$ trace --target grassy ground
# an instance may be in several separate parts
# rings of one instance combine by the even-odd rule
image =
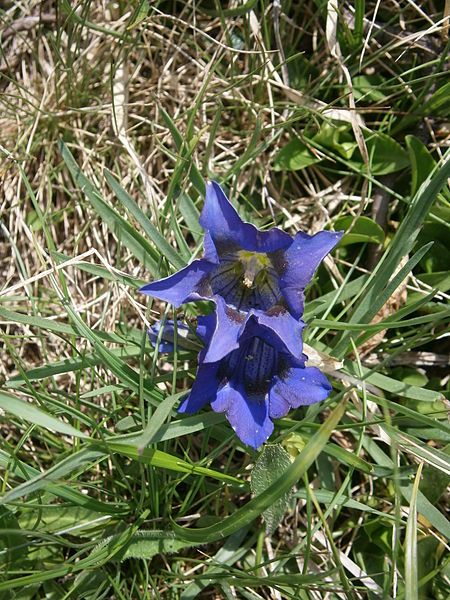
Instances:
[[[417,598],[446,599],[450,576],[446,488],[449,470],[448,386],[449,194],[445,186],[450,170],[445,154],[449,135],[448,2],[415,1],[293,2],[240,1],[145,2],[3,0],[0,4],[2,51],[0,57],[0,169],[3,193],[0,197],[0,463],[2,479],[0,518],[0,598],[118,598],[300,598]],[[140,283],[175,271],[201,252],[201,231],[196,219],[203,202],[204,178],[222,181],[244,217],[262,228],[277,224],[289,232],[344,229],[348,232],[337,251],[322,266],[308,292],[306,342],[318,352],[335,390],[327,401],[278,420],[272,440],[297,457],[278,484],[252,501],[250,473],[259,456],[241,445],[224,418],[208,410],[190,418],[176,415],[179,394],[191,388],[197,353],[179,347],[172,356],[159,355],[146,340],[146,327],[173,310],[136,293]],[[271,506],[277,514],[273,533],[267,536],[261,514]],[[205,307],[188,305],[177,314],[191,324]],[[290,483],[296,483],[288,502],[282,502]],[[278,476],[267,466],[268,480]]]

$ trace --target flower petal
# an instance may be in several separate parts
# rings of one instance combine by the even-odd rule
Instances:
[[[139,291],[145,294],[155,297],[172,304],[177,307],[186,302],[194,300],[205,299],[208,293],[207,275],[214,269],[216,265],[203,259],[198,259],[176,273],[168,277],[145,285]]]
[[[294,317],[299,318],[303,314],[304,298],[303,291],[310,282],[316,269],[325,256],[332,250],[342,237],[343,232],[322,231],[312,236],[301,232],[297,233],[291,246],[282,252],[277,252],[272,255],[272,263],[279,276],[280,289],[288,304],[290,310]]]
[[[205,231],[203,242],[204,254],[204,258],[210,262],[218,264],[220,261],[214,242],[208,231]]]
[[[178,409],[178,412],[191,414],[196,412],[208,403],[213,401],[216,396],[219,383],[217,376],[219,365],[215,363],[202,364],[198,367],[195,380],[192,387],[189,395],[183,401]]]
[[[244,222],[231,204],[221,188],[216,182],[207,182],[205,202],[199,221],[202,226],[211,236],[218,251],[227,252],[240,249],[258,252],[272,252],[286,248],[292,243],[292,237],[278,228],[273,228],[267,231],[260,231],[252,224]]]
[[[303,405],[309,405],[326,399],[332,391],[332,387],[323,373],[318,369],[314,367],[307,367],[305,368],[290,368],[283,374],[275,377],[274,381],[269,393],[269,407],[270,417],[274,418],[278,418],[287,414],[286,405],[293,409]]]
[[[214,296],[213,299],[216,305],[215,318],[215,328],[208,344],[205,355],[201,358],[205,362],[214,362],[219,361],[239,346],[239,338],[245,326],[247,316],[232,308],[227,305],[221,296]]]
[[[276,306],[264,313],[254,311],[258,323],[268,330],[265,337],[267,341],[279,349],[291,354],[298,359],[302,358],[302,331],[306,324],[302,320],[296,319],[283,307]]]
[[[231,385],[227,384],[217,393],[217,397],[211,404],[213,409],[217,412],[226,412],[227,418],[238,436],[243,443],[257,449],[266,441],[273,431],[274,426],[268,415],[268,409],[267,402],[263,396],[246,396],[242,390],[235,389]]]

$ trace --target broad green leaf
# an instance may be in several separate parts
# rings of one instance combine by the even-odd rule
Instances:
[[[194,203],[188,194],[181,192],[179,199],[179,203],[178,207],[185,221],[188,228],[190,234],[192,235],[197,243],[203,235],[203,230],[199,223],[199,217],[200,215]]]
[[[0,511],[0,564],[4,568],[7,563],[9,569],[14,562],[24,560],[28,553],[28,544],[26,536],[22,533],[20,524],[15,515],[8,510],[2,508]]]
[[[419,581],[419,599],[426,600],[429,598],[439,598],[438,594],[433,593],[433,584],[435,577],[439,574],[440,568],[438,561],[440,554],[441,543],[439,539],[433,535],[427,535],[418,539],[417,546],[418,579]],[[441,598],[445,597],[442,593]]]
[[[442,394],[436,391],[410,385],[392,378],[383,374],[372,371],[364,367],[360,367],[365,381],[383,390],[402,397],[431,402],[442,399]],[[358,378],[359,370],[357,366],[350,360],[345,360],[345,371],[354,376],[356,382],[361,383]]]
[[[285,472],[292,463],[289,455],[282,446],[273,444],[265,445],[254,466],[251,475],[251,484],[252,492],[257,496],[263,492]],[[275,500],[273,504],[266,509],[262,514],[266,525],[266,534],[269,535],[273,533],[285,515],[289,502],[292,490],[287,490],[284,494]]]
[[[6,412],[10,413],[23,420],[66,435],[82,438],[87,438],[88,436],[72,426],[49,414],[35,405],[20,399],[13,395],[0,390],[0,408]]]
[[[364,132],[365,139],[370,162],[370,168],[373,175],[383,175],[403,170],[409,166],[409,160],[407,152],[401,147],[399,143],[389,136],[383,133],[379,132],[375,134]]]
[[[180,393],[166,397],[160,404],[152,415],[146,428],[136,442],[139,451],[141,451],[147,446],[155,440],[165,421],[172,411],[174,405],[179,400],[181,396],[185,395],[185,391]]]
[[[273,167],[275,171],[294,171],[303,169],[320,161],[321,159],[313,155],[306,145],[298,138],[294,138],[281,149],[275,158]]]
[[[173,421],[168,424],[162,425],[154,436],[153,443],[155,443],[189,435],[221,423],[225,423],[225,415],[221,413],[210,412],[208,413],[200,414]],[[115,436],[113,439],[119,443],[128,443],[137,446],[141,437],[142,433],[134,433],[122,436]]]
[[[350,231],[345,233],[339,244],[341,246],[345,246],[350,244],[368,242],[372,243],[383,244],[385,237],[383,229],[374,221],[368,217],[360,216],[355,219],[351,216],[346,216],[337,219],[334,224],[334,229],[338,231],[339,230]]]
[[[409,327],[432,322],[437,323],[441,320],[447,319],[450,315],[450,309],[445,310],[438,310],[434,313],[430,315],[425,315],[409,319],[399,320],[393,320],[396,316],[395,314],[382,321],[375,323],[368,324],[360,323],[345,323],[337,321],[333,321],[317,319],[310,321],[310,326],[317,326],[332,330],[365,331],[369,332],[371,331],[375,332],[386,329]]]
[[[345,403],[341,403],[334,410],[312,438],[298,457],[284,473],[262,493],[237,510],[230,516],[224,519],[220,523],[208,527],[195,529],[181,527],[174,523],[173,528],[178,537],[187,541],[198,542],[212,542],[232,534],[252,521],[295,485],[315,460],[325,446],[334,429],[339,422],[345,410]]]
[[[435,505],[446,491],[448,484],[448,475],[437,469],[430,466],[426,466],[423,471],[423,475],[420,484],[420,490],[431,503]],[[448,455],[450,461],[450,443],[441,451]]]
[[[101,514],[81,506],[60,506],[56,505],[50,506],[42,506],[36,505],[36,510],[28,510],[21,513],[19,519],[20,526],[24,529],[35,529],[39,531],[61,535],[66,532],[73,536],[84,537],[90,534],[89,530],[98,527],[100,523],[105,524],[111,520],[112,516]],[[39,520],[36,525],[36,513],[39,512]]]
[[[412,198],[414,195],[425,180],[429,177],[436,165],[436,162],[425,145],[416,137],[412,135],[407,135],[405,138],[411,164],[412,171],[411,178],[411,194]]]
[[[118,555],[119,560],[124,560],[132,558],[135,559],[149,560],[157,554],[170,554],[193,545],[193,544],[177,538],[173,531],[155,530],[148,531],[140,530],[135,533],[125,547],[123,552]]]
[[[377,74],[372,75],[361,75],[352,78],[352,83],[355,99],[365,102],[371,101],[376,103],[379,102],[384,102],[386,98],[386,94],[380,89],[385,80],[381,75]]]
[[[358,146],[351,131],[351,127],[349,123],[327,122],[323,122],[318,133],[317,133],[310,139],[315,143],[325,148],[328,148],[334,151],[345,159],[351,159]]]
[[[371,513],[380,517],[396,522],[396,516],[383,512],[374,508],[369,505],[345,496],[341,496],[336,499],[336,495],[334,491],[322,489],[314,489],[314,495],[318,501],[328,507],[334,502],[336,507],[345,506],[354,510]],[[310,491],[304,488],[300,488],[294,495],[294,497],[299,498],[306,501],[310,495]]]
[[[33,492],[46,489],[49,483],[53,483],[67,476],[82,467],[95,464],[107,458],[112,451],[157,468],[162,468],[185,474],[194,474],[212,477],[221,481],[241,485],[242,483],[239,479],[217,471],[189,463],[163,451],[146,448],[141,451],[136,447],[129,444],[121,443],[108,439],[105,447],[94,444],[77,451],[59,462],[45,472],[36,475],[0,497],[0,504],[7,504]]]
[[[122,273],[115,271],[114,272],[101,265],[88,262],[84,260],[73,264],[74,267],[108,281],[116,281],[121,283],[124,285],[133,289],[138,288],[147,282],[144,280],[140,280]],[[72,259],[61,252],[51,252],[52,258],[59,264],[60,264]]]
[[[28,381],[36,381],[64,373],[79,371],[94,366],[103,364],[103,359],[94,353],[89,353],[79,358],[67,359],[51,364],[29,370],[25,374]],[[129,358],[135,356],[139,356],[141,352],[140,348],[136,346],[126,346],[121,348],[113,348],[109,351],[111,356],[115,358]],[[26,381],[23,376],[18,375],[7,381],[5,385],[11,389],[21,387]]]
[[[363,131],[368,153],[370,165],[370,174],[377,176],[392,173],[405,169],[409,166],[409,160],[408,153],[403,149],[401,145],[388,135],[380,132],[373,132],[366,129]],[[361,159],[357,160],[355,155],[348,162],[356,169],[366,172],[367,168]]]

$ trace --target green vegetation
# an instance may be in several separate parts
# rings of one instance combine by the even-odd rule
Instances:
[[[0,173],[3,193],[0,198],[0,598],[10,599],[195,598],[296,599],[385,598],[446,600],[450,583],[448,501],[450,430],[448,424],[449,376],[449,150],[448,16],[441,1],[355,2],[236,0],[163,1],[3,0],[0,4]],[[344,240],[320,268],[307,293],[305,343],[334,386],[330,399],[277,420],[269,449],[257,453],[243,447],[223,416],[208,410],[187,418],[175,412],[180,399],[193,384],[197,351],[178,343],[173,355],[160,355],[149,343],[145,329],[161,318],[181,318],[191,326],[207,306],[189,304],[178,310],[138,294],[140,284],[170,274],[201,254],[202,232],[198,222],[207,177],[220,181],[243,217],[261,228],[278,225],[288,232],[345,229]]]

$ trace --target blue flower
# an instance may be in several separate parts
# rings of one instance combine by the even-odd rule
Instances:
[[[224,413],[237,435],[243,443],[257,449],[268,439],[274,428],[272,420],[286,415],[290,409],[324,400],[328,397],[332,389],[325,375],[316,367],[305,367],[306,357],[303,353],[300,359],[291,354],[285,342],[269,327],[261,325],[254,315],[248,319],[241,337],[239,346],[216,361],[207,361],[214,332],[217,327],[217,313],[200,318],[197,333],[204,339],[205,347],[199,354],[199,364],[195,380],[189,395],[181,404],[178,412],[193,413],[210,403],[214,411]],[[301,338],[297,341],[301,349]]]
[[[322,231],[313,236],[299,232],[293,237],[277,228],[261,231],[251,224],[243,222],[217,183],[207,183],[205,204],[199,222],[205,230],[204,247],[204,257],[196,260],[173,275],[143,286],[140,291],[171,303],[177,307],[184,303],[200,300],[213,300],[221,317],[217,321],[210,348],[209,360],[219,360],[233,349],[237,349],[248,319],[252,319],[284,339],[289,350],[297,358],[301,358],[301,348],[296,343],[303,325],[300,319],[303,313],[305,288],[311,280],[319,264],[338,242],[343,232]]]

